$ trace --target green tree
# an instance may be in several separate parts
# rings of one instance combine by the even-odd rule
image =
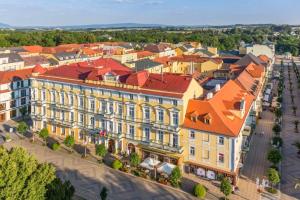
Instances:
[[[180,168],[177,166],[172,170],[170,177],[170,182],[173,187],[177,187],[179,186],[179,182],[180,182],[182,176]]]
[[[275,165],[276,165],[282,160],[282,156],[279,151],[280,150],[274,149],[273,149],[269,151],[267,157],[267,159]]]
[[[106,200],[108,195],[108,189],[105,187],[103,187],[100,193],[100,196],[101,200]]]
[[[130,158],[130,162],[132,166],[136,167],[140,164],[141,160],[141,159],[138,154],[134,152],[135,153],[131,153]]]
[[[203,185],[199,184],[196,184],[193,189],[193,191],[194,195],[200,199],[204,199],[206,195],[206,189]]]
[[[106,149],[104,144],[99,144],[101,145],[96,145],[96,155],[103,157],[105,157],[105,156],[107,153],[107,149]]]
[[[67,147],[72,148],[75,143],[75,140],[73,136],[69,135],[65,138],[64,143]]]
[[[116,159],[117,160],[114,160],[112,164],[112,168],[118,170],[121,168],[122,168],[123,165],[122,162]]]
[[[274,168],[269,168],[268,171],[267,175],[269,180],[272,184],[271,185],[272,188],[277,184],[280,182],[280,178],[277,170],[273,169]]]
[[[19,110],[21,114],[23,119],[24,119],[25,115],[27,114],[28,110],[26,106],[24,106],[19,109]]]
[[[23,121],[19,123],[17,127],[17,131],[21,134],[22,134],[22,135],[26,133],[28,129],[28,125]]]
[[[278,135],[281,131],[281,126],[279,124],[275,124],[272,129],[275,134]]]
[[[225,196],[225,199],[227,199],[227,197],[231,194],[232,190],[232,187],[230,181],[229,182],[228,178],[225,178],[221,181],[220,190]]]
[[[59,178],[55,178],[51,183],[47,185],[46,199],[49,200],[72,200],[72,198],[75,192],[75,189],[72,184],[68,181],[62,182]]]
[[[46,190],[46,186],[54,180],[55,176],[55,168],[51,165],[47,163],[38,164],[37,160],[23,149],[21,148],[13,148],[9,151],[0,146],[0,148],[0,199],[11,200],[24,199],[28,200],[45,199]]]
[[[49,137],[49,133],[47,128],[43,128],[44,129],[40,130],[39,135],[44,141],[46,146],[47,143],[47,138]]]

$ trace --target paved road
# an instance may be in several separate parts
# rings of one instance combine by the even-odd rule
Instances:
[[[99,199],[99,194],[102,187],[105,186],[109,189],[109,199],[136,200],[175,200],[194,199],[194,197],[188,194],[163,186],[135,177],[130,176],[111,169],[105,166],[96,164],[68,153],[60,152],[55,152],[45,147],[38,144],[33,144],[25,140],[14,140],[9,143],[5,143],[6,148],[17,146],[21,146],[37,157],[38,160],[53,163],[57,168],[59,177],[70,180],[76,189],[76,194],[88,200],[94,200]]]

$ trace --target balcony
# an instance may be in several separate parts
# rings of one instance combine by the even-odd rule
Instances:
[[[183,147],[181,146],[177,146],[173,145],[172,147],[169,143],[161,143],[157,141],[151,140],[149,141],[142,141],[141,144],[145,145],[143,146],[148,146],[148,147],[157,149],[166,151],[170,152],[177,153],[181,154],[183,151]]]
[[[109,138],[117,139],[121,139],[123,134],[121,133],[119,133],[108,131],[107,136]]]

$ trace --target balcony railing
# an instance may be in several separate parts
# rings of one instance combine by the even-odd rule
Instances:
[[[158,149],[167,151],[171,152],[180,153],[180,155],[183,151],[183,147],[181,146],[174,145],[170,146],[172,145],[168,143],[163,143],[158,141],[152,140],[148,141],[146,140],[142,140],[141,143],[146,146],[150,146],[149,147]]]

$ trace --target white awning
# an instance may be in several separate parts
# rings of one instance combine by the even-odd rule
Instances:
[[[140,165],[141,167],[146,168],[150,170],[152,170],[155,168],[153,167],[157,165],[161,162],[152,158],[149,157],[145,159]]]
[[[172,164],[164,162],[158,169],[157,167],[157,171],[161,173],[165,173],[169,175],[171,174],[173,170],[176,166]]]
[[[264,95],[263,101],[264,101],[268,102],[269,100],[269,95]]]
[[[265,92],[265,94],[270,95],[271,93],[271,89],[269,88],[267,88]]]

